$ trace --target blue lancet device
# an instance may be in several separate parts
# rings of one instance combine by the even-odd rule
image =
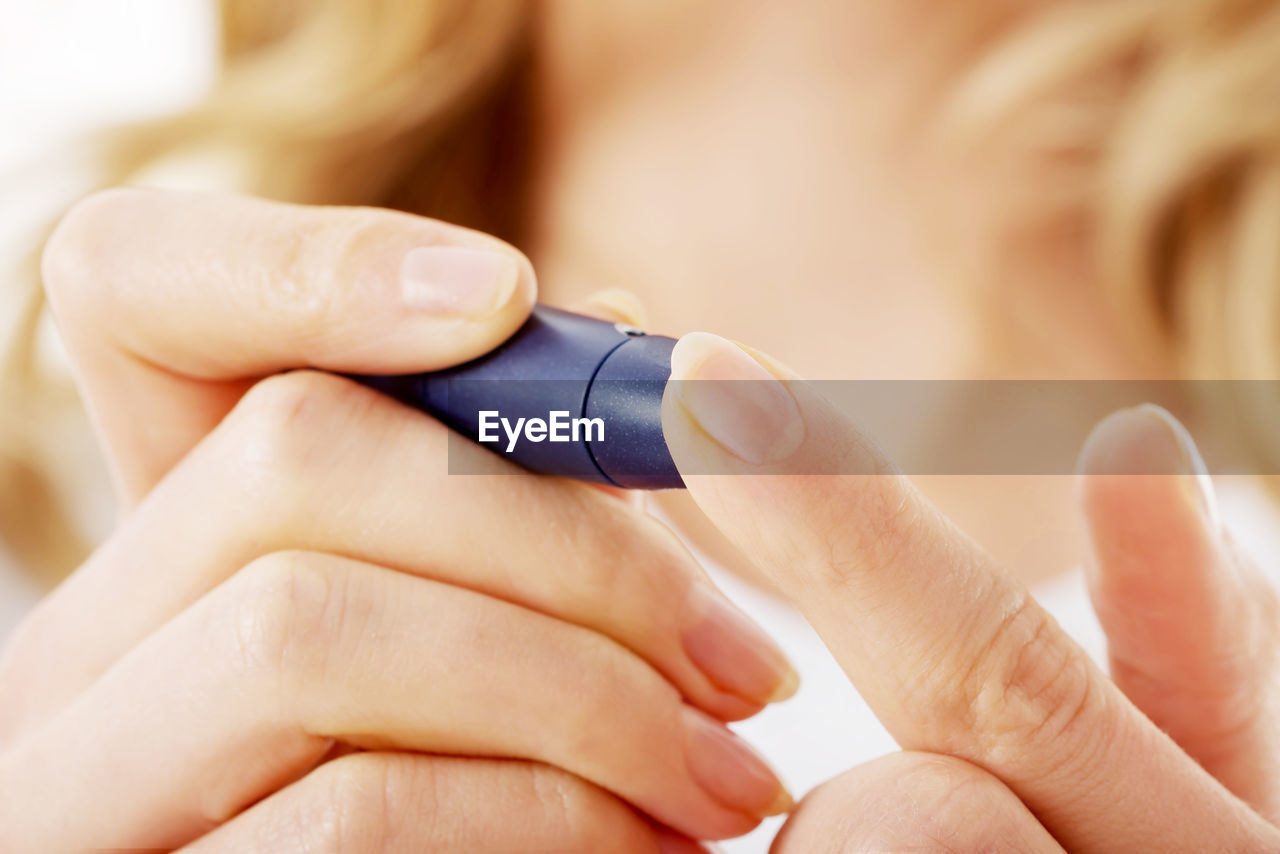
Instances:
[[[468,363],[438,372],[393,376],[362,376],[355,379],[435,417],[455,431],[531,471],[633,489],[681,488],[683,483],[666,446],[661,425],[661,399],[671,371],[670,358],[676,339],[646,334],[639,329],[538,305],[525,324],[498,348]],[[541,429],[520,430],[541,421]]]

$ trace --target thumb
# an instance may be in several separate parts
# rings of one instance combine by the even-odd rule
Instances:
[[[1280,811],[1268,733],[1273,727],[1277,596],[1253,565],[1234,550],[1219,521],[1213,488],[1200,455],[1186,430],[1165,410],[1149,405],[1116,413],[1099,424],[1085,445],[1080,462],[1080,497],[1094,552],[1089,581],[1097,613],[1107,635],[1112,678],[1134,703],[1206,769],[1240,797],[1274,818]]]
[[[49,240],[41,260],[46,288],[85,397],[126,498],[135,501],[230,410],[249,385],[266,375],[301,366],[353,373],[405,373],[437,369],[466,361],[492,349],[518,328],[534,303],[535,283],[530,263],[511,246],[477,232],[402,213],[365,208],[302,207],[227,195],[119,189],[93,195],[70,209]]]

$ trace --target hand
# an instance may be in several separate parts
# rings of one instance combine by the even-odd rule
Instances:
[[[532,269],[514,249],[484,235],[407,215],[367,209],[302,208],[231,197],[127,190],[96,195],[72,209],[47,246],[44,265],[51,300],[129,513],[113,536],[19,628],[0,667],[0,850],[17,853],[117,847],[200,851],[700,851],[690,839],[739,835],[790,802],[771,772],[720,722],[753,714],[794,679],[779,652],[714,590],[670,533],[606,491],[546,477],[446,477],[445,430],[437,422],[345,379],[306,368],[367,373],[427,370],[465,361],[497,345],[522,322],[535,298]],[[467,446],[498,474],[512,471],[502,460]]]
[[[1012,577],[934,509],[851,422],[783,367],[713,336],[698,334],[681,339],[673,355],[673,379],[664,402],[664,431],[693,497],[710,518],[797,604],[842,664],[847,675],[906,752],[863,765],[805,799],[774,846],[780,852],[915,850],[1053,852],[1272,852],[1280,850],[1280,736],[1276,706],[1277,598],[1220,530],[1191,441],[1172,419],[1151,407],[1122,412],[1101,424],[1084,452],[1083,504],[1098,561],[1093,576],[1094,598],[1110,641],[1114,679],[1107,677]],[[1182,471],[1182,476],[1116,473],[1135,471]],[[825,471],[867,474],[787,474]]]

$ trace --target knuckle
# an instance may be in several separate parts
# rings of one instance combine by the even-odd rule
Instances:
[[[587,819],[593,814],[593,803],[585,784],[565,773],[547,766],[535,765],[530,767],[530,784],[540,832],[564,846],[567,851],[590,851],[592,843],[599,842],[598,828]]]
[[[276,434],[283,433],[286,437],[296,432],[300,422],[307,425],[310,419],[325,419],[334,405],[348,393],[350,384],[338,377],[320,371],[298,370],[271,376],[257,383],[243,396],[233,413],[233,417],[247,421],[251,432],[264,432],[271,438],[281,438]]]
[[[348,608],[348,584],[344,573],[333,571],[333,566],[306,552],[281,551],[259,558],[241,570],[226,591],[230,601],[229,626],[233,660],[244,672],[267,673],[276,679],[315,677],[318,671],[322,672],[328,651],[342,640],[351,612]]]
[[[246,393],[228,417],[225,428],[231,451],[244,475],[251,477],[251,484],[277,487],[311,478],[316,470],[325,470],[316,462],[333,447],[332,436],[342,430],[341,420],[350,416],[361,400],[367,401],[371,393],[342,378],[315,371],[293,371],[264,379]]]
[[[1101,699],[1087,658],[1062,631],[1052,617],[1040,608],[1027,593],[1021,593],[973,654],[970,665],[959,673],[960,684],[954,694],[966,704],[959,721],[964,729],[978,737],[980,754],[1015,765],[1029,755],[1028,744],[1049,748],[1063,756],[1080,755],[1088,739],[1100,737],[1101,729],[1087,725],[1086,719]],[[1042,759],[1045,751],[1030,751]]]
[[[392,823],[407,777],[398,758],[374,754],[354,754],[328,763],[317,773],[320,778],[316,796],[303,802],[298,816],[303,838],[309,841],[308,851],[341,854],[385,851],[392,838]],[[415,821],[430,821],[430,815],[416,815]]]
[[[532,827],[530,850],[553,850],[567,854],[591,854],[602,851],[647,851],[652,849],[652,834],[637,818],[634,812],[614,796],[579,777],[555,767],[532,763],[527,766],[527,788],[516,810]]]
[[[73,204],[60,219],[44,246],[40,261],[42,279],[49,295],[62,311],[89,311],[108,293],[102,288],[110,279],[110,260],[112,230],[137,207],[156,195],[157,191],[129,188],[111,188],[92,193]]]
[[[298,339],[295,343],[304,348],[312,340],[325,342],[349,326],[345,321],[350,309],[352,291],[359,292],[369,274],[367,247],[384,246],[393,238],[403,239],[404,223],[396,216],[371,208],[333,210],[321,208],[283,209],[279,215],[289,218],[272,250],[271,286],[253,289],[252,293],[261,301],[258,309],[292,321],[281,326]]]
[[[806,798],[799,809],[796,834],[815,834],[814,845],[801,849],[832,852],[905,852],[1018,851],[1019,836],[1011,825],[1010,808],[1017,805],[1015,797],[995,777],[968,762],[946,755],[909,752],[886,757],[850,772],[818,788]],[[816,837],[820,826],[822,842]]]
[[[280,325],[300,336],[319,336],[333,321],[338,310],[341,290],[333,269],[333,261],[341,253],[350,220],[346,216],[335,218],[324,211],[301,209],[279,214],[291,218],[272,247],[271,282],[269,287],[254,288],[249,292],[259,303],[255,308],[276,317],[289,318],[294,322]]]

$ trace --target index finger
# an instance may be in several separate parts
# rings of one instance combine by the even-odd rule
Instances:
[[[790,596],[824,639],[868,704],[904,748],[948,754],[981,766],[1005,782],[1069,851],[1202,850],[1207,839],[1222,850],[1258,850],[1264,840],[1276,841],[1276,831],[1217,783],[1136,710],[1019,583],[931,506],[854,425],[814,391],[771,362],[763,363],[723,339],[699,333],[682,339],[673,353],[673,379],[664,402],[664,432],[690,492],[710,518]]]
[[[247,387],[260,377],[298,366],[361,373],[404,373],[438,369],[469,360],[493,348],[518,328],[534,304],[536,287],[531,265],[517,250],[493,237],[417,216],[369,208],[303,207],[228,195],[117,188],[94,195],[72,207],[48,241],[42,263],[46,290],[75,366],[82,393],[102,435],[124,496],[135,501],[230,410]]]

